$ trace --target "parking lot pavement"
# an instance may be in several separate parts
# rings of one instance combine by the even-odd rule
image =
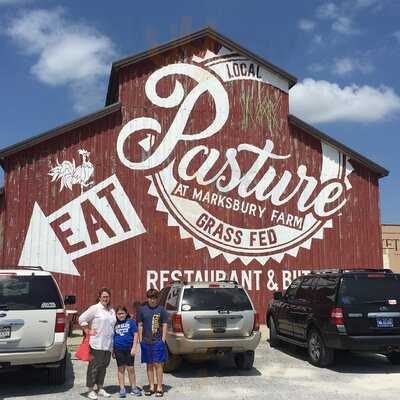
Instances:
[[[342,399],[351,400],[366,399],[385,400],[398,398],[399,388],[400,366],[391,366],[384,356],[349,353],[340,353],[334,366],[329,369],[319,369],[308,364],[305,350],[286,345],[279,349],[271,349],[265,339],[265,330],[262,341],[256,352],[254,368],[249,371],[238,371],[231,360],[227,358],[221,360],[198,363],[185,363],[177,373],[165,374],[165,399],[206,400],[231,398],[240,399],[256,399],[264,398],[273,399],[319,400]],[[40,370],[15,373],[0,374],[0,399],[84,399],[86,394],[85,381],[86,364],[75,359],[73,354],[68,363],[68,382],[62,387],[50,387],[46,385],[45,376]],[[116,364],[113,360],[107,372],[105,387],[117,398]],[[139,385],[145,384],[145,368],[139,362],[138,356],[135,365]]]

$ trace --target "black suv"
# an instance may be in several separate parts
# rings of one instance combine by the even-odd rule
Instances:
[[[302,276],[294,280],[284,294],[276,291],[267,311],[266,318],[270,333],[270,347],[278,347],[281,341],[287,342],[307,348],[310,362],[316,366],[325,367],[333,362],[335,349],[345,350],[364,351],[385,354],[393,364],[400,364],[400,274],[396,274],[389,270],[367,269],[357,269],[349,270],[338,269],[316,271],[308,275]]]

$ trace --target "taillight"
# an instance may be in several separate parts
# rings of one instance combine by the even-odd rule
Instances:
[[[254,315],[253,331],[259,331],[260,328],[259,315],[256,311]]]
[[[343,309],[341,308],[334,308],[331,312],[331,322],[333,325],[340,326],[344,326]]]
[[[176,313],[172,315],[172,328],[174,333],[183,333],[182,316],[183,315],[179,314]]]
[[[209,288],[218,288],[221,286],[218,284],[209,284]]]
[[[63,333],[65,330],[66,321],[66,317],[64,312],[58,312],[60,313],[56,313],[55,329],[55,333]]]

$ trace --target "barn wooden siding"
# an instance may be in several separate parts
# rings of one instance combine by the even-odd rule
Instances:
[[[10,266],[18,264],[35,201],[39,204],[45,215],[49,215],[80,195],[82,191],[77,184],[70,190],[59,191],[59,184],[50,183],[49,170],[57,161],[74,159],[79,163],[78,149],[90,150],[90,159],[95,168],[94,178],[95,184],[116,174],[146,229],[146,233],[75,260],[80,277],[55,273],[64,294],[77,294],[77,308],[81,310],[94,302],[98,288],[105,286],[112,288],[113,302],[130,306],[133,300],[143,300],[146,289],[147,270],[184,270],[263,271],[260,290],[251,289],[250,294],[263,320],[272,291],[267,288],[268,281],[267,270],[273,270],[276,282],[282,287],[282,270],[305,270],[332,267],[376,267],[382,265],[378,174],[354,159],[349,159],[354,168],[349,178],[352,186],[347,196],[347,203],[340,213],[333,217],[333,229],[325,229],[323,240],[313,239],[311,250],[300,248],[297,257],[285,256],[280,263],[270,259],[264,267],[254,260],[246,266],[238,259],[229,264],[222,255],[212,259],[206,249],[194,250],[192,239],[181,239],[178,228],[168,226],[166,214],[156,211],[157,199],[148,194],[149,182],[144,173],[127,169],[120,161],[116,152],[117,137],[122,127],[133,118],[145,116],[157,119],[165,132],[175,116],[176,109],[159,109],[146,98],[144,87],[149,75],[157,69],[171,63],[188,62],[194,54],[199,55],[207,48],[217,51],[222,45],[206,37],[193,42],[182,48],[176,48],[121,69],[112,95],[122,104],[121,109],[7,157],[3,162],[5,173],[5,195],[0,202],[0,218],[5,220],[0,235],[2,242],[2,266]],[[321,142],[307,132],[290,123],[288,117],[288,94],[276,88],[244,80],[233,82],[227,89],[231,103],[231,115],[243,116],[242,94],[247,93],[252,99],[275,95],[281,103],[276,115],[281,123],[277,129],[269,130],[267,122],[249,123],[246,129],[246,136],[251,138],[251,142],[262,148],[266,135],[275,143],[274,151],[280,154],[292,154],[278,173],[285,169],[295,171],[300,164],[306,164],[309,174],[317,176],[321,167]],[[243,118],[233,118],[224,126],[222,134],[210,138],[209,144],[219,149],[235,148],[243,141]],[[196,132],[204,128],[213,119],[213,104],[209,96],[203,96],[196,105],[187,128],[188,132]],[[250,217],[234,215],[230,212],[218,210],[219,215],[239,225],[247,226]],[[165,78],[158,86],[159,94],[165,96],[172,92],[177,77]],[[194,87],[193,81],[183,77],[181,81],[188,92]],[[187,144],[183,143],[175,150],[178,157],[187,152]],[[142,156],[131,142],[131,158]],[[291,202],[283,210],[288,213],[296,213]],[[250,103],[250,114],[255,112],[256,102]],[[243,159],[243,165],[250,165],[251,159]],[[249,221],[256,226],[258,221]]]

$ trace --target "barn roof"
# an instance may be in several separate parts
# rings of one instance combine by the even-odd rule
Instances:
[[[92,122],[118,111],[121,110],[121,103],[117,102],[112,103],[115,93],[113,93],[114,87],[117,81],[118,71],[122,68],[136,63],[152,56],[159,55],[168,50],[187,44],[192,41],[205,37],[210,37],[222,44],[222,45],[250,58],[287,80],[290,88],[297,82],[296,78],[285,71],[253,53],[212,29],[208,27],[204,29],[144,52],[114,62],[112,66],[106,102],[106,106],[100,110],[45,132],[23,141],[0,150],[0,165],[4,159],[21,151],[29,148]],[[300,128],[316,138],[333,146],[376,173],[380,178],[388,175],[389,171],[384,168],[322,132],[311,126],[293,115],[288,115],[289,123]]]
[[[303,121],[297,117],[289,114],[288,118],[290,124],[299,128],[306,132],[312,136],[336,148],[348,156],[348,157],[357,161],[376,173],[381,177],[387,176],[389,174],[388,170],[378,164],[363,156],[359,153],[353,150],[342,143],[336,140],[319,130]]]
[[[74,129],[82,127],[88,124],[113,113],[121,109],[121,103],[115,103],[90,114],[75,120],[39,134],[10,146],[4,148],[0,150],[0,162],[6,158],[30,147],[61,135]]]
[[[263,58],[257,55],[209,27],[190,34],[143,52],[123,58],[113,63],[112,65],[108,89],[106,101],[106,105],[114,103],[117,89],[118,73],[120,69],[134,64],[144,60],[161,54],[172,49],[186,45],[196,40],[208,37],[218,42],[222,45],[236,52],[240,55],[245,56],[256,61],[259,64],[286,80],[287,80],[290,88],[296,84],[297,78]]]

